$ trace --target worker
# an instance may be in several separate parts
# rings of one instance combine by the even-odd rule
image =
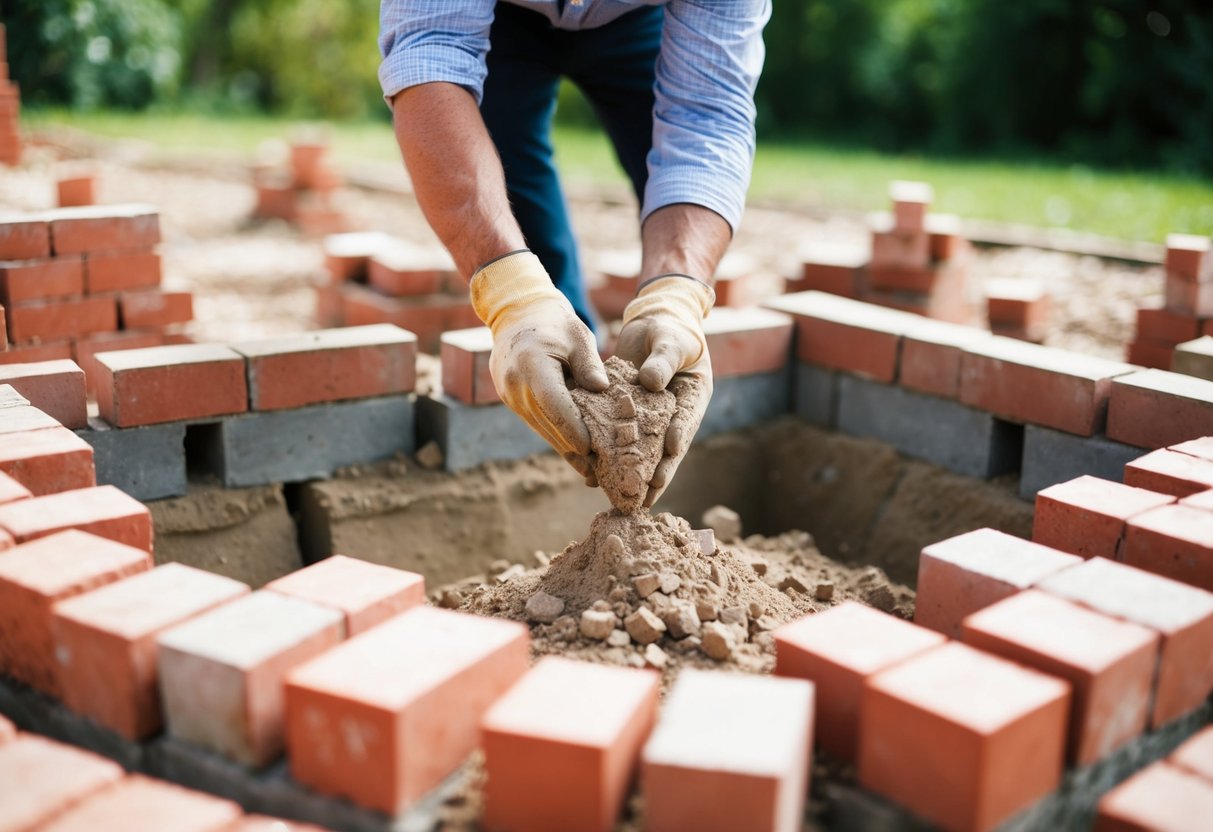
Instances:
[[[569,383],[597,393],[609,385],[591,328],[593,324],[566,205],[554,166],[550,132],[560,78],[571,78],[594,107],[640,202],[642,258],[637,295],[626,307],[615,353],[639,367],[639,382],[649,390],[673,392],[678,404],[644,503],[650,507],[668,485],[702,421],[713,386],[703,321],[714,302],[713,275],[741,219],[754,154],[754,91],[765,54],[760,34],[770,14],[770,0],[401,0],[381,0],[380,79],[419,206],[469,284],[473,307],[494,335],[489,369],[502,400],[553,446],[592,485],[596,485],[588,431],[569,391]]]

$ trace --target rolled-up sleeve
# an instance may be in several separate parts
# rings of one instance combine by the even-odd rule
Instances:
[[[439,81],[457,84],[469,90],[480,103],[486,74],[485,57],[489,48],[489,35],[496,0],[381,0],[379,45],[382,58],[379,77],[384,96],[389,103],[395,94],[411,86]]]
[[[755,109],[753,97],[765,55],[761,34],[770,14],[770,0],[671,0],[666,9],[661,49],[656,68],[653,147],[648,158],[649,173],[641,219],[669,204],[686,203],[701,205],[721,215],[736,231],[742,215],[755,152]]]

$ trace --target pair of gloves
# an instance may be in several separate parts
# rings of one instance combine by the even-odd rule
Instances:
[[[473,307],[494,335],[489,368],[500,397],[592,485],[596,485],[588,432],[565,379],[566,367],[573,383],[594,393],[607,389],[608,379],[591,332],[576,315],[567,299],[555,288],[538,258],[528,250],[507,255],[481,268],[473,277],[470,286]],[[700,424],[712,392],[712,373],[702,322],[714,302],[714,291],[699,281],[675,274],[648,281],[626,308],[616,354],[638,366],[640,384],[653,392],[668,388],[676,397],[677,409],[664,441],[664,454],[650,482],[644,505],[651,507],[671,481]],[[698,378],[698,385],[689,382],[688,377]]]

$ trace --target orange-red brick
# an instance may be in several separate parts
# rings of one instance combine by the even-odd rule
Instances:
[[[243,815],[240,807],[232,802],[164,782],[133,774],[123,781],[86,799],[44,827],[40,832],[224,832]]]
[[[1182,498],[1213,488],[1213,462],[1182,453],[1166,449],[1160,449],[1126,464],[1124,471],[1124,482],[1128,485]]]
[[[32,301],[58,299],[81,295],[84,290],[83,259],[79,256],[64,256],[51,259],[20,261],[0,261],[0,298],[6,305]]]
[[[162,263],[160,255],[148,247],[123,250],[89,252],[85,258],[85,283],[89,293],[122,292],[159,286],[162,278]]]
[[[51,253],[49,225],[43,216],[30,216],[25,218],[17,218],[11,217],[0,220],[0,261],[15,261],[49,257]],[[0,91],[0,101],[5,97]]]
[[[1207,819],[1213,816],[1213,784],[1166,762],[1160,762],[1143,769],[1104,795],[1099,802],[1094,830],[1100,832],[1198,832],[1207,827]]]
[[[1213,591],[1213,513],[1186,505],[1173,505],[1159,508],[1136,516],[1128,520],[1122,558],[1125,563],[1208,590]]]
[[[1089,476],[1082,477],[1052,486],[1039,492],[1036,499],[1032,538],[1034,542],[1086,558],[1098,556],[1113,559],[1118,557],[1128,519],[1145,511],[1175,502],[1175,497]]]
[[[188,292],[169,292],[154,290],[148,291],[125,292],[119,296],[119,310],[123,328],[130,329],[157,329],[188,322],[193,319],[193,295]]]
[[[31,404],[56,420],[65,427],[72,429],[84,428],[87,424],[87,399],[84,371],[72,360],[58,360],[31,364],[0,365],[0,384],[8,384],[29,400]]]
[[[45,824],[90,796],[114,787],[125,777],[122,768],[115,763],[91,753],[26,733],[0,746],[0,822],[0,827],[9,832],[46,829]]]
[[[97,392],[99,410],[103,419],[116,427],[128,427],[238,413],[248,410],[248,390],[243,356],[228,347],[216,345],[188,344],[96,354],[95,359],[99,369]]]
[[[113,486],[104,485],[95,487],[57,493],[0,505],[0,525],[18,542],[24,542],[73,528],[88,532],[150,552],[152,548],[152,526],[149,509],[141,503]]]
[[[315,564],[282,577],[266,585],[264,589],[339,610],[344,615],[345,633],[350,636],[357,635],[407,610],[425,603],[425,583],[423,575],[340,555],[334,555]]]
[[[1213,382],[1159,370],[1146,370],[1113,379],[1108,413],[1107,434],[1109,439],[1144,448],[1162,448],[1213,434]]]
[[[442,334],[440,352],[443,393],[457,400],[472,405],[494,404],[500,402],[490,371],[490,361],[492,346],[492,332],[485,326],[471,329],[451,331]]]
[[[130,204],[66,208],[48,213],[52,244],[55,254],[75,254],[98,251],[131,249],[152,246],[160,241],[159,213],[151,206]]]
[[[0,470],[23,484],[36,496],[89,487],[95,485],[92,447],[71,431],[61,427],[52,427],[43,429],[12,433],[0,433]]]
[[[33,340],[48,340],[82,337],[95,333],[113,331],[118,328],[117,310],[113,297],[96,296],[77,299],[44,301],[31,301],[12,305],[7,309],[9,336],[15,343]]]

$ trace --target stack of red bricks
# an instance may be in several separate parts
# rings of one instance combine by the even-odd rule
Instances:
[[[22,154],[22,142],[20,134],[20,93],[18,85],[9,78],[9,66],[7,60],[6,31],[4,24],[0,23],[0,164],[15,166],[20,162]]]
[[[951,215],[931,215],[928,208],[934,193],[929,184],[919,182],[893,181],[889,187],[893,208],[892,215],[880,214],[873,218],[871,257],[866,265],[856,262],[854,255],[811,257],[803,263],[801,276],[788,284],[789,291],[819,290],[951,322],[968,323],[974,311],[968,295],[969,245],[959,232],[959,221]]]
[[[160,241],[159,215],[154,208],[137,204],[62,209],[0,220],[0,300],[3,304],[10,348],[0,356],[0,363],[23,363],[74,358],[92,376],[94,353],[180,342],[187,340],[179,327],[192,319],[192,294],[161,290],[161,259],[155,248]]]
[[[356,232],[329,236],[324,243],[326,273],[317,284],[317,318],[325,326],[351,326],[388,323],[410,330],[418,336],[420,350],[437,353],[442,332],[479,326],[480,322],[471,306],[465,282],[459,277],[447,255],[418,247],[381,233]]]
[[[1175,348],[1181,344],[1213,333],[1213,244],[1208,237],[1172,233],[1168,236],[1165,266],[1165,300],[1162,307],[1142,308],[1137,311],[1136,337],[1128,346],[1128,360],[1136,364],[1159,369],[1171,369]]]
[[[289,162],[285,167],[277,166],[259,168],[254,171],[254,184],[258,195],[253,215],[260,218],[275,218],[294,223],[308,236],[319,236],[343,231],[348,225],[346,218],[334,202],[334,196],[344,180],[329,158],[329,149],[325,142],[315,139],[296,141],[290,148]]]

